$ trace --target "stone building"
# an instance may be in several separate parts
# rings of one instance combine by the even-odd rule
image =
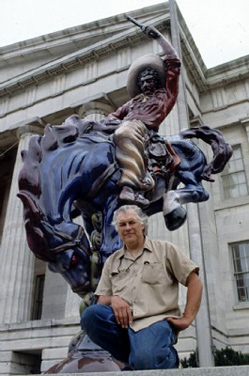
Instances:
[[[27,246],[22,215],[23,210],[21,202],[16,196],[18,189],[17,179],[22,164],[20,152],[28,146],[32,134],[42,134],[46,124],[60,124],[71,114],[97,119],[111,112],[127,101],[126,81],[127,69],[136,58],[147,53],[161,53],[157,43],[149,39],[128,22],[124,14],[112,17],[25,41],[1,48],[0,95],[0,274],[0,374],[17,374],[44,371],[66,356],[70,339],[80,330],[78,309],[80,298],[72,292],[61,276],[50,272],[44,263],[34,258]],[[238,351],[249,354],[249,184],[249,55],[207,70],[183,18],[179,12],[179,25],[183,65],[182,72],[185,103],[188,109],[188,120],[185,125],[181,123],[182,102],[177,105],[161,127],[160,133],[167,136],[177,134],[182,127],[204,125],[221,130],[235,152],[226,170],[220,175],[215,177],[215,183],[205,185],[211,196],[207,202],[198,205],[188,204],[188,222],[180,229],[171,233],[165,229],[162,216],[158,214],[151,219],[150,237],[168,239],[179,246],[184,252],[197,255],[204,264],[203,275],[206,280],[208,314],[211,324],[211,344],[219,349],[229,346]],[[169,6],[165,3],[129,13],[142,22],[154,25],[170,39]],[[181,358],[187,356],[196,349],[197,343],[195,325],[181,334],[178,346]],[[200,144],[210,158],[212,154],[209,148]],[[184,287],[181,291],[181,302],[185,293]]]

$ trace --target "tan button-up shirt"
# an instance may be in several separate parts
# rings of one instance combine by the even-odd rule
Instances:
[[[135,260],[124,248],[117,251],[107,259],[104,265],[101,278],[95,293],[98,296],[107,296],[116,295],[124,299],[130,304],[133,315],[133,322],[130,327],[135,331],[145,328],[152,324],[169,316],[180,317],[181,313],[179,308],[178,301],[179,283],[186,285],[186,280],[192,271],[198,272],[199,268],[181,252],[174,246],[170,243],[158,240],[150,240],[146,238],[143,249]]]

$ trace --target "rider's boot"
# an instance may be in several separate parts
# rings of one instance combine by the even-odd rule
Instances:
[[[127,186],[123,186],[123,187],[119,196],[120,201],[125,204],[137,205],[138,206],[142,208],[143,208],[149,205],[150,203],[150,201],[145,198],[140,192],[134,191],[131,187]]]

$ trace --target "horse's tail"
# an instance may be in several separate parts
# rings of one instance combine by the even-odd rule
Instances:
[[[208,126],[200,126],[202,127],[186,129],[179,134],[180,138],[186,139],[197,138],[202,140],[211,146],[213,153],[213,158],[211,162],[206,165],[202,174],[202,178],[208,181],[212,181],[211,176],[212,174],[216,174],[222,171],[227,163],[231,157],[233,153],[231,145],[226,142],[222,133],[218,130],[209,128]]]

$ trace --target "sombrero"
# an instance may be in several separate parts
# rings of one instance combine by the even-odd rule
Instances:
[[[131,97],[134,97],[140,93],[142,92],[137,84],[137,78],[139,74],[139,73],[148,68],[150,68],[156,70],[162,82],[165,82],[166,76],[165,67],[162,59],[157,55],[149,54],[151,55],[146,55],[139,58],[133,62],[128,71],[127,82],[127,90]]]

